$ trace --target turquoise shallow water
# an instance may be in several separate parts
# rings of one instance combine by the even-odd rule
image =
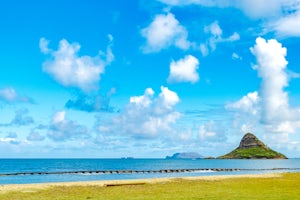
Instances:
[[[56,182],[84,181],[95,180],[133,179],[160,177],[168,177],[214,175],[245,174],[276,172],[300,171],[300,159],[276,160],[222,160],[216,159],[208,160],[204,159],[196,160],[177,160],[155,159],[0,159],[0,174],[40,172],[64,172],[110,170],[153,170],[176,169],[191,169],[234,168],[244,169],[240,171],[224,171],[220,172],[208,170],[179,173],[139,173],[125,174],[109,173],[105,174],[101,173],[97,174],[93,173],[42,174],[9,176],[0,176],[0,184],[10,184]],[[275,168],[277,170],[269,170]],[[280,170],[279,168],[285,168]]]

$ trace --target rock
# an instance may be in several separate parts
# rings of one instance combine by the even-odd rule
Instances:
[[[171,156],[167,156],[166,159],[201,159],[204,157],[199,154],[195,152],[183,152],[181,153],[176,153]]]
[[[242,139],[239,146],[236,149],[229,153],[225,155],[219,157],[217,158],[224,159],[287,159],[287,157],[286,156],[271,149],[262,142],[254,135],[251,133],[247,133]]]
[[[244,149],[256,147],[269,148],[266,145],[259,140],[258,139],[256,136],[251,133],[247,133],[242,139],[238,148],[240,149]]]

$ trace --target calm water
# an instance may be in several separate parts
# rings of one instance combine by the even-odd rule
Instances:
[[[187,169],[210,168],[229,168],[252,169],[292,168],[300,168],[300,159],[276,160],[204,160],[176,160],[154,159],[0,159],[0,174],[23,172],[50,172],[79,171],[114,170],[150,170],[173,169]],[[62,174],[38,175],[0,176],[0,184],[36,183],[49,182],[63,182],[78,181],[101,180],[126,179],[133,179],[157,177],[197,176],[206,175],[242,174],[259,173],[265,173],[270,171],[255,171],[249,171],[218,172],[208,171],[203,171],[188,173],[154,173],[118,174]],[[286,171],[300,171],[300,170],[283,170]]]

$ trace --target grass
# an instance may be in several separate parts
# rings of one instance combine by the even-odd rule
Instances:
[[[236,200],[244,199],[247,200],[294,200],[300,198],[300,173],[285,173],[282,177],[266,178],[232,178],[221,180],[208,181],[202,180],[188,180],[176,179],[175,181],[141,185],[130,185],[109,187],[91,186],[57,186],[46,189],[38,189],[30,191],[26,191],[0,192],[0,200],[21,200],[25,199],[36,200],[65,200],[70,199],[75,200],[92,199],[90,200],[103,199],[172,199],[187,199]]]

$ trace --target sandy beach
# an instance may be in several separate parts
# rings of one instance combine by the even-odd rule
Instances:
[[[257,174],[235,175],[228,175],[206,176],[184,177],[179,177],[157,178],[142,179],[124,180],[108,180],[94,181],[72,182],[61,182],[49,183],[27,184],[14,184],[0,185],[0,193],[15,191],[28,192],[35,192],[39,190],[47,189],[51,187],[62,186],[62,187],[81,186],[99,186],[103,187],[129,185],[135,185],[152,184],[159,183],[176,181],[181,180],[196,180],[215,181],[227,179],[251,178],[273,178],[280,177],[283,175],[280,173],[270,173],[266,174]]]

